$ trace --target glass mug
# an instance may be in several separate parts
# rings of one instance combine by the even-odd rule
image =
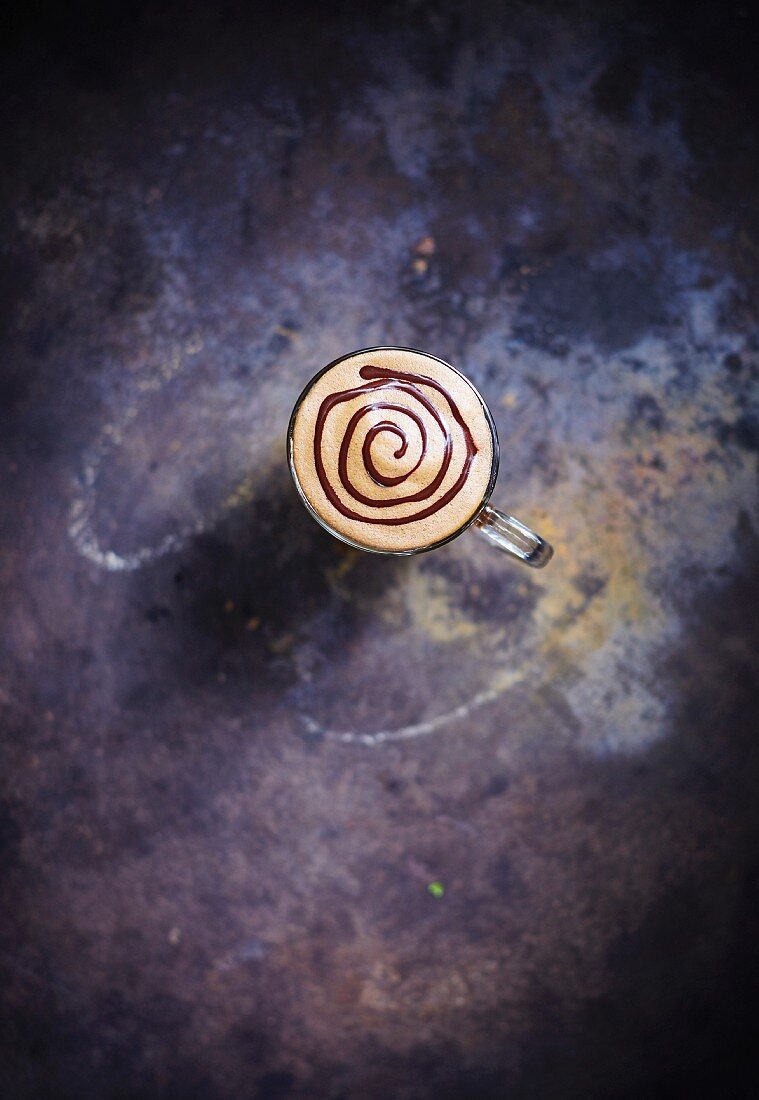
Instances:
[[[492,415],[474,385],[454,367],[429,353],[400,347],[379,347],[355,351],[330,363],[311,379],[296,402],[287,432],[288,462],[296,488],[309,512],[325,529],[348,545],[377,554],[410,555],[437,548],[472,526],[504,552],[533,567],[544,567],[553,555],[553,547],[524,524],[490,506],[489,499],[495,485],[499,462],[498,438]]]

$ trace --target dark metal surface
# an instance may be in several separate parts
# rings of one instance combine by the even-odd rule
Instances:
[[[759,891],[755,532],[757,519],[756,154],[744,9],[692,7],[686,23],[667,25],[655,8],[402,4],[376,10],[283,7],[276,21],[237,8],[124,8],[90,21],[18,26],[5,69],[2,280],[5,341],[0,369],[2,648],[2,1096],[24,1098],[383,1098],[691,1096],[699,1083],[716,1095],[757,1095],[751,1047]],[[328,537],[307,515],[288,480],[283,440],[291,405],[309,375],[344,351],[381,342],[423,347],[464,369],[492,405],[503,447],[495,498],[556,544],[556,560],[539,576],[520,569],[469,534],[431,555],[400,561],[357,554]]]

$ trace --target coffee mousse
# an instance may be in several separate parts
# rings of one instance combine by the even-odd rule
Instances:
[[[424,353],[405,349],[383,348],[356,352],[337,361],[311,381],[296,406],[290,435],[290,465],[297,487],[317,517],[338,535],[370,550],[400,553],[429,548],[454,535],[471,521],[481,508],[495,475],[496,449],[490,420],[476,390],[461,374],[443,362]]]

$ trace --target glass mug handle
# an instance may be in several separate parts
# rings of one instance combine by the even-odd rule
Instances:
[[[473,527],[497,547],[522,562],[534,568],[543,568],[553,556],[553,547],[529,528],[516,519],[486,504],[481,510],[473,522]]]

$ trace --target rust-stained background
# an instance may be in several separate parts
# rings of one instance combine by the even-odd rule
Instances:
[[[112,6],[17,18],[3,65],[0,513],[2,772],[2,1096],[13,1100],[427,1100],[668,1097],[756,1097],[755,1006],[759,896],[759,723],[757,719],[757,130],[750,6],[693,4],[682,18],[654,5],[450,3]],[[318,529],[295,497],[284,462],[284,432],[292,402],[311,373],[341,353],[380,342],[419,346],[456,363],[491,403],[504,453],[495,500],[554,541],[557,557],[542,574],[520,568],[470,534],[431,555],[400,561],[353,553]]]

